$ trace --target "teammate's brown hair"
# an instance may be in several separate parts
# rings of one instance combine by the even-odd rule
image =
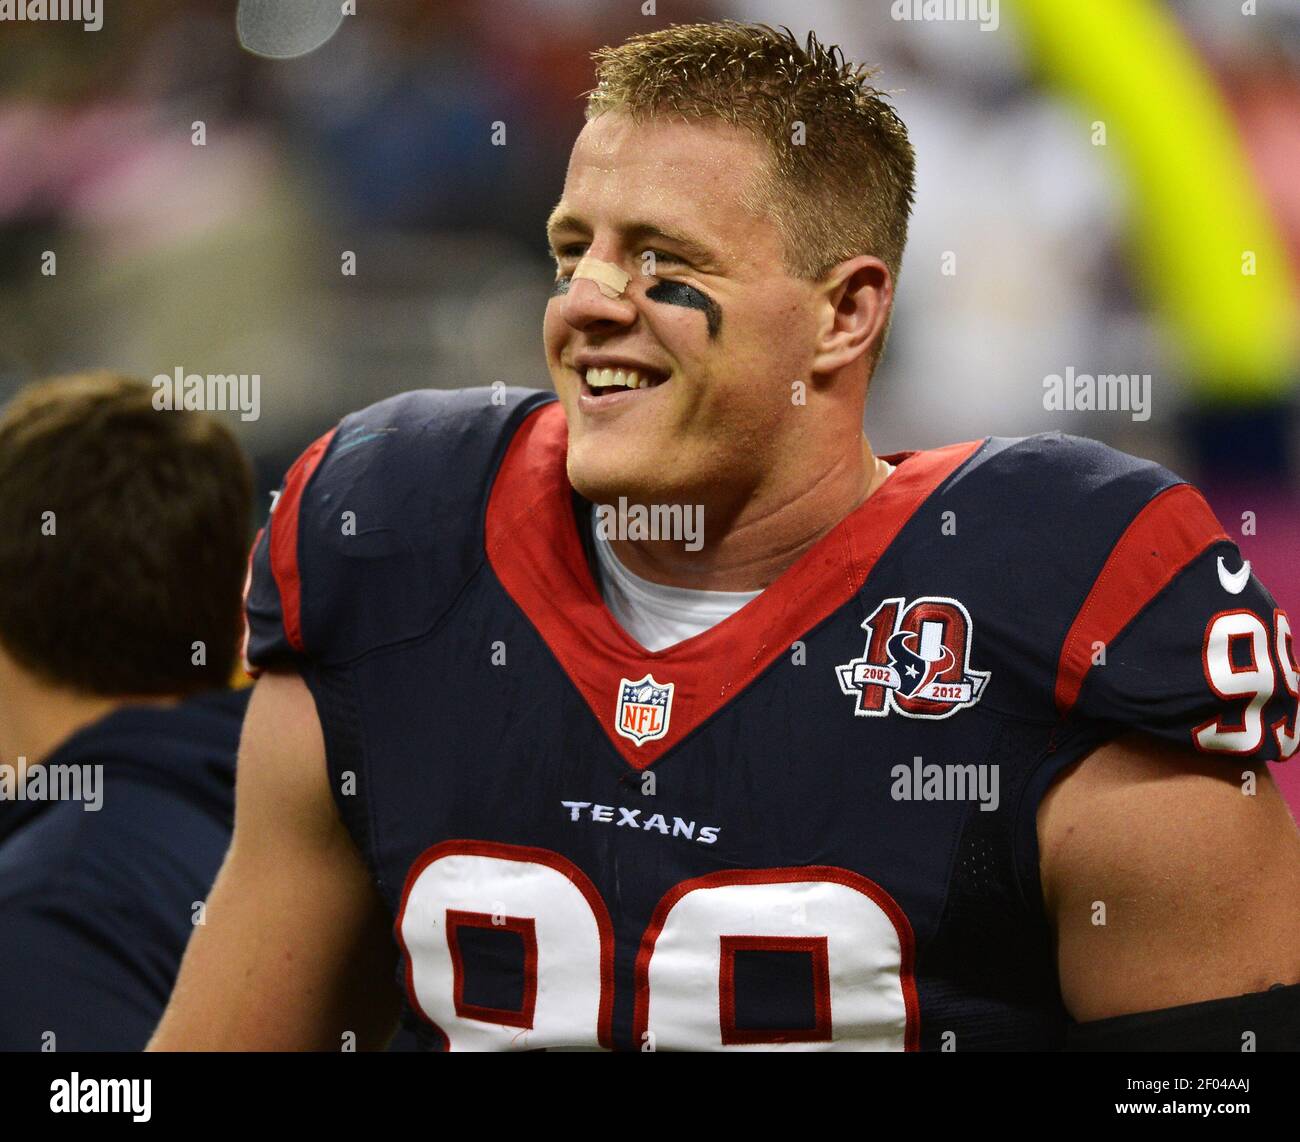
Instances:
[[[716,23],[671,26],[595,52],[598,85],[588,94],[586,118],[622,109],[636,119],[664,115],[688,119],[715,118],[750,131],[766,144],[770,160],[754,187],[743,189],[746,203],[759,212],[771,212],[783,238],[786,270],[799,278],[818,279],[839,262],[866,253],[880,258],[897,278],[914,194],[914,156],[905,126],[880,92],[868,83],[875,72],[847,61],[838,47],[822,45],[811,32],[803,45],[787,29],[725,21]],[[795,141],[799,123],[803,125],[803,142]]]
[[[181,695],[226,683],[233,669],[241,631],[240,604],[248,546],[253,479],[246,458],[226,426],[195,411],[155,411],[151,386],[141,381],[103,371],[56,378],[27,387],[0,414],[0,644],[15,662],[45,681],[101,696]],[[206,662],[195,665],[195,642],[203,642]]]

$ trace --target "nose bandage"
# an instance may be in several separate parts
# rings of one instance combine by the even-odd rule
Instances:
[[[595,282],[603,295],[611,299],[621,297],[632,276],[615,265],[589,256],[583,256],[572,273],[572,279],[586,278]]]

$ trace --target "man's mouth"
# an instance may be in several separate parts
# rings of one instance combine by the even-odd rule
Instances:
[[[585,395],[601,398],[617,394],[657,387],[668,379],[667,375],[640,369],[620,368],[600,368],[590,367],[585,372],[583,383],[583,391]]]

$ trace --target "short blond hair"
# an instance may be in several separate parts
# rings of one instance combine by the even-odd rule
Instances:
[[[598,85],[587,94],[586,119],[617,109],[639,119],[659,115],[689,119],[715,118],[750,131],[766,145],[770,161],[744,199],[754,210],[771,213],[783,239],[785,266],[793,276],[817,280],[840,262],[865,253],[881,258],[896,278],[900,268],[914,192],[914,153],[904,125],[882,93],[867,83],[876,73],[865,66],[848,63],[838,47],[821,45],[812,32],[802,46],[788,28],[724,21],[713,23],[671,26],[595,52]],[[800,123],[804,139],[796,142]]]

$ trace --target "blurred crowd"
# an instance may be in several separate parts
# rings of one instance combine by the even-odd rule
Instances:
[[[1017,0],[1003,0],[996,32],[969,22],[898,21],[888,0],[677,0],[649,16],[640,0],[363,0],[330,41],[302,58],[272,61],[241,50],[231,0],[109,0],[102,31],[87,34],[78,24],[5,24],[0,37],[0,400],[37,376],[100,365],[132,373],[258,373],[262,379],[261,419],[233,425],[254,457],[262,490],[272,488],[300,447],[346,411],[405,388],[505,383],[546,386],[539,329],[551,274],[542,225],[562,186],[569,143],[580,128],[593,48],[666,23],[732,17],[813,29],[852,58],[876,64],[917,146],[919,190],[889,349],[873,387],[868,428],[881,451],[1055,428],[1096,436],[1205,479],[1183,420],[1185,368],[1145,295],[1128,231],[1129,191],[1110,151],[1089,139],[1089,115],[1042,80],[1017,29]],[[1166,0],[1222,97],[1286,248],[1300,296],[1300,0],[1261,0],[1256,16],[1212,0]],[[1042,380],[1071,366],[1079,373],[1152,373],[1153,416],[1046,410]],[[1283,468],[1269,492],[1298,490]],[[940,272],[946,254],[955,253],[957,273]]]

